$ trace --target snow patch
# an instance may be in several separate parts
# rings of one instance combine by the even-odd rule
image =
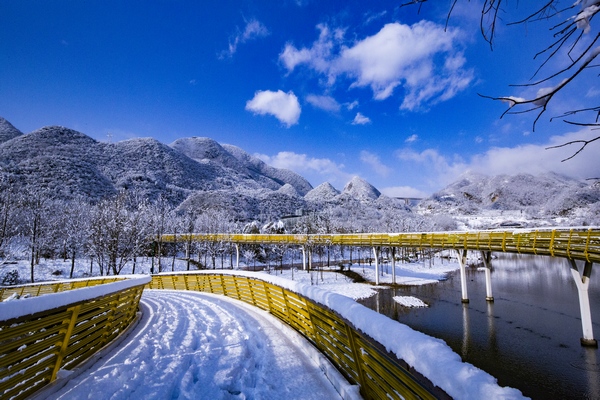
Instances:
[[[394,296],[393,299],[395,301],[401,305],[405,307],[411,308],[428,307],[426,303],[419,299],[413,296]]]

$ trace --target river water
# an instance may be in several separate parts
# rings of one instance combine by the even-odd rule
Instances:
[[[580,346],[582,330],[577,289],[571,275],[569,264],[565,260],[530,256],[502,255],[493,261],[491,274],[494,302],[486,302],[485,273],[481,268],[471,267],[467,269],[469,304],[462,304],[460,276],[458,271],[449,275],[448,279],[439,283],[421,286],[381,289],[376,296],[358,301],[366,306],[397,320],[417,330],[442,339],[466,361],[486,371],[496,377],[500,385],[518,388],[527,396],[537,399],[600,399],[600,354],[598,349]],[[594,335],[596,339],[600,339],[600,266],[594,264],[589,289]],[[429,304],[428,308],[405,308],[395,302],[392,296],[414,296]]]

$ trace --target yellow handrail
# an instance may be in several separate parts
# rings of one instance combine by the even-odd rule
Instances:
[[[440,389],[435,387],[409,367],[405,367],[402,362],[386,351],[377,342],[355,328],[352,324],[330,309],[300,294],[256,278],[230,274],[208,273],[155,274],[148,285],[149,289],[169,289],[182,290],[186,289],[224,295],[250,304],[269,312],[299,332],[328,357],[337,368],[351,383],[360,385],[361,394],[368,399],[431,399],[448,396]]]
[[[79,279],[65,281],[27,284],[15,286],[8,286],[0,287],[0,301],[3,301],[12,295],[15,294],[21,297],[25,295],[34,296],[39,296],[45,294],[62,292],[87,287],[95,286],[122,280],[122,278],[113,277],[102,277]]]
[[[453,232],[415,233],[373,233],[351,234],[283,234],[279,235],[261,234],[231,234],[215,233],[211,234],[201,233],[172,235],[174,234],[161,235],[161,241],[168,242],[187,240],[198,241],[219,241],[240,244],[322,245],[376,246],[395,247],[421,247],[492,251],[514,253],[555,256],[591,262],[600,262],[600,227],[589,228],[565,228],[525,230],[500,230]],[[487,236],[487,241],[481,241],[481,235]]]
[[[124,332],[135,318],[142,291],[149,278],[143,278],[121,283],[124,278],[106,278],[2,288],[2,295],[7,298],[12,293],[34,295],[47,294],[43,302],[27,298],[0,303],[0,399],[23,399],[55,380],[59,369],[71,370]],[[104,283],[114,283],[98,293],[93,289],[83,289],[88,286],[98,285]],[[46,294],[81,288],[66,296],[60,293]],[[33,313],[28,315],[22,315],[21,308],[31,308]],[[55,308],[52,304],[61,304]],[[31,307],[33,301],[36,307]],[[44,303],[49,304],[50,310]]]

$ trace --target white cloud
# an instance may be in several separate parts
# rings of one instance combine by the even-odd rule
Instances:
[[[423,106],[450,99],[470,84],[473,79],[473,71],[463,67],[466,61],[458,46],[461,39],[461,32],[454,28],[449,28],[427,21],[421,21],[410,26],[398,23],[387,24],[377,33],[356,42],[351,46],[345,46],[343,40],[344,31],[338,30],[333,31],[323,24],[316,26],[320,31],[319,39],[309,48],[298,49],[288,42],[280,56],[280,60],[290,73],[300,65],[304,64],[327,77],[327,84],[332,85],[340,75],[346,76],[352,80],[351,87],[370,87],[375,99],[382,100],[392,96],[396,88],[402,87],[404,95],[400,108],[407,110],[417,110]]]
[[[385,10],[378,13],[368,12],[365,16],[365,20],[364,25],[368,25],[377,20],[384,17],[387,13]]]
[[[475,155],[468,160],[455,155],[447,156],[434,149],[429,149],[419,152],[408,149],[400,149],[395,154],[400,161],[406,162],[405,166],[419,171],[424,181],[428,181],[431,189],[436,190],[454,181],[463,173],[471,171],[492,176],[503,174],[512,175],[522,173],[529,173],[535,175],[549,172],[553,172],[581,179],[600,176],[600,159],[597,155],[600,150],[600,143],[594,142],[573,159],[563,162],[562,160],[572,155],[580,147],[576,145],[555,149],[546,149],[547,147],[554,146],[577,140],[593,138],[598,134],[590,129],[584,129],[579,131],[551,137],[545,144],[528,144],[511,147],[494,147],[484,153]]]
[[[415,198],[424,198],[429,196],[428,194],[418,189],[408,186],[395,186],[391,187],[385,187],[380,189],[381,193],[382,193],[389,197]]]
[[[341,107],[339,103],[332,97],[328,96],[309,95],[305,98],[307,102],[315,107],[326,111],[333,112],[339,112]]]
[[[384,177],[390,175],[391,169],[383,164],[377,155],[364,150],[360,154],[360,160],[364,163],[368,165],[378,174]]]
[[[598,97],[600,94],[600,90],[595,87],[590,87],[585,95],[586,98],[591,98]]]
[[[418,140],[418,135],[416,134],[414,134],[410,136],[404,141],[407,143],[412,143]]]
[[[282,151],[273,156],[261,154],[254,154],[254,155],[273,167],[287,169],[291,170],[306,177],[308,179],[314,182],[328,180],[344,183],[351,179],[352,175],[343,171],[345,167],[343,164],[338,164],[331,160],[326,158],[314,158],[307,155],[286,151]],[[309,177],[315,177],[312,179]]]
[[[348,103],[344,103],[345,107],[350,111],[357,107],[358,107],[359,103],[358,100],[355,100],[355,101]]]
[[[267,90],[265,91],[257,91],[252,99],[247,101],[245,109],[256,114],[264,115],[269,114],[274,116],[288,127],[298,123],[301,111],[301,108],[297,98],[292,92],[285,93],[279,89],[277,92]]]
[[[353,125],[363,125],[371,123],[371,119],[365,116],[359,112],[358,111],[353,121],[352,122]]]
[[[292,72],[298,65],[307,64],[312,68],[321,73],[329,76],[328,84],[332,84],[335,80],[335,75],[331,69],[332,60],[335,56],[334,52],[342,43],[344,31],[340,29],[332,30],[325,24],[319,24],[316,28],[320,31],[318,40],[314,42],[311,48],[303,48],[299,50],[289,42],[284,49],[279,58],[289,72]]]
[[[221,57],[227,56],[231,57],[236,53],[238,45],[244,43],[248,41],[267,36],[269,35],[269,32],[265,25],[264,25],[259,21],[255,19],[250,19],[252,20],[246,21],[246,25],[243,31],[237,30],[236,34],[230,38],[229,43],[228,50],[222,52]]]

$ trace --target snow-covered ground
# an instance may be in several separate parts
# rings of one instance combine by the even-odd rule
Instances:
[[[330,269],[316,270],[309,272],[297,268],[280,270],[263,270],[262,273],[281,277],[305,284],[318,286],[323,289],[344,295],[356,300],[369,297],[375,294],[378,287],[369,283],[355,283],[348,277],[336,272],[339,267],[335,267]],[[415,285],[432,284],[444,279],[448,273],[459,268],[458,263],[454,260],[435,257],[430,260],[408,263],[397,262],[395,268],[396,272],[395,283],[399,285]],[[35,266],[34,274],[36,282],[62,280],[68,278],[71,266],[70,261],[42,259],[39,265]],[[17,270],[21,283],[29,283],[30,267],[27,260],[22,260],[14,264],[0,266],[0,281],[7,272]],[[375,264],[353,264],[345,268],[360,275],[368,282],[375,282]],[[89,260],[79,259],[76,261],[73,278],[81,278],[99,274],[96,266],[90,272]],[[179,259],[163,258],[163,272],[178,271],[183,271],[187,270],[187,263],[183,260]],[[392,284],[393,278],[391,263],[381,263],[379,281],[383,285]],[[135,272],[139,274],[149,274],[151,269],[151,260],[147,258],[140,258],[136,264]],[[131,274],[133,265],[130,261],[121,274]]]
[[[325,360],[313,349],[313,355],[298,334],[267,313],[222,296],[193,292],[161,291],[147,290],[142,297],[142,319],[120,346],[104,355],[76,377],[63,376],[55,386],[65,386],[40,393],[38,398],[71,399],[303,399],[333,399],[341,397],[323,371],[327,368]],[[348,393],[356,392],[356,388],[345,383],[344,390]],[[343,382],[339,375],[333,381]],[[328,374],[337,373],[329,367]]]
[[[127,339],[107,353],[88,370],[70,379],[61,374],[61,382],[67,384],[52,398],[105,398],[109,399],[150,398],[333,398],[338,395],[323,373],[328,370],[323,361],[306,358],[306,342],[290,329],[283,329],[266,314],[222,297],[193,292],[147,291],[142,298],[143,319]],[[376,289],[373,285],[352,283],[349,278],[331,271],[272,271],[259,273],[266,280],[299,293],[334,310],[414,367],[455,398],[522,398],[520,391],[498,386],[495,378],[465,362],[442,341],[423,334],[364,307],[348,298],[369,297]],[[458,264],[438,259],[423,263],[397,264],[396,280],[405,284],[422,284],[444,279],[447,272],[456,269]],[[40,279],[61,276],[50,272],[68,268],[68,264],[51,263],[36,268]],[[351,270],[374,281],[374,265],[352,265]],[[391,266],[383,263],[379,282],[392,282]],[[355,394],[355,388],[346,384],[341,391]],[[406,306],[418,305],[421,300],[413,298],[406,302]],[[175,270],[185,270],[185,262],[177,262]],[[225,269],[222,273],[256,274]],[[148,267],[142,264],[136,272],[143,271]]]
[[[264,272],[272,275],[296,281],[304,284],[318,286],[323,289],[344,295],[355,300],[369,297],[375,294],[378,287],[370,283],[353,283],[352,279],[331,270],[315,270],[311,272],[295,269],[289,270]],[[446,274],[459,268],[458,262],[438,259],[430,265],[428,260],[424,263],[419,262],[402,264],[397,262],[395,268],[396,272],[395,283],[399,285],[419,285],[435,283],[446,278]],[[353,272],[359,274],[368,282],[375,282],[375,264],[356,264],[348,268]],[[393,283],[393,276],[390,263],[380,264],[380,271],[379,282],[384,285]]]

